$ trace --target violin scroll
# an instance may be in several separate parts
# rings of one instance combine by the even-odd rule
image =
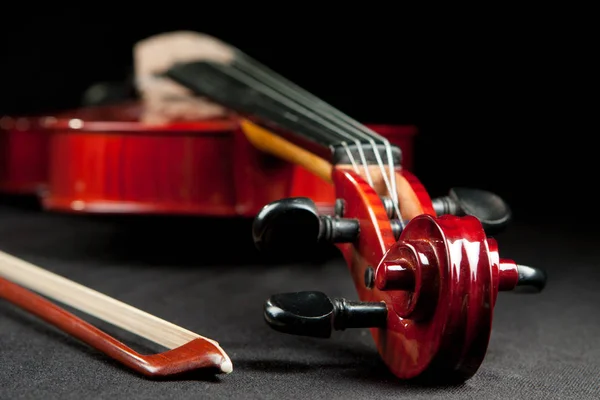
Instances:
[[[512,216],[511,210],[507,203],[499,196],[491,192],[478,189],[459,187],[450,189],[448,196],[441,197],[431,200],[437,215],[442,215],[446,214],[459,216],[470,215],[477,217],[482,224],[485,231],[488,235],[496,234],[504,230],[511,220]]]
[[[307,210],[318,229],[313,227],[313,241],[323,240],[322,227],[329,220],[356,221],[356,235],[352,241],[336,243],[346,261],[358,294],[356,303],[341,299],[331,299],[319,292],[303,292],[273,295],[265,302],[264,318],[272,329],[289,334],[317,337],[329,337],[334,330],[349,328],[369,328],[381,357],[391,371],[400,379],[429,378],[436,380],[465,381],[475,374],[485,357],[491,332],[493,311],[499,292],[531,286],[538,291],[544,289],[546,277],[543,270],[517,265],[514,261],[500,257],[496,240],[487,236],[481,220],[477,216],[444,214],[437,217],[427,213],[411,216],[398,237],[379,195],[363,180],[351,171],[334,170],[333,177],[337,197],[345,202],[343,216],[319,216],[313,204],[307,199],[284,200],[266,206],[255,225],[255,236],[261,226],[279,226],[278,238],[285,237],[287,207]],[[475,204],[494,197],[472,191],[455,190],[453,199],[464,200],[464,204]],[[417,179],[412,177],[408,189],[420,190]],[[275,217],[281,218],[280,224],[264,223]],[[360,319],[347,318],[358,315]]]

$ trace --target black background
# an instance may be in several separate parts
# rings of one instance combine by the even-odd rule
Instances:
[[[84,90],[93,82],[125,79],[131,70],[131,47],[136,41],[159,32],[186,29],[210,33],[234,45],[362,122],[417,124],[419,130],[415,171],[433,195],[444,194],[450,186],[469,185],[496,191],[510,202],[517,218],[585,223],[580,220],[594,215],[596,129],[588,117],[594,96],[588,74],[592,57],[586,44],[591,29],[580,16],[569,16],[567,12],[533,11],[451,14],[419,19],[391,6],[353,8],[333,14],[322,6],[317,13],[309,6],[290,5],[273,8],[220,7],[212,10],[198,3],[196,11],[174,11],[184,3],[172,2],[168,9],[114,10],[97,7],[73,7],[44,14],[17,12],[7,14],[2,26],[2,61],[0,65],[0,113],[43,112],[77,105]]]
[[[277,334],[264,326],[261,307],[266,295],[281,291],[320,289],[334,296],[356,296],[344,264],[338,259],[308,263],[268,263],[255,252],[248,236],[248,221],[170,221],[160,226],[155,219],[127,226],[111,220],[70,217],[41,212],[16,204],[0,206],[0,234],[2,249],[150,312],[219,340],[232,356],[237,370],[219,383],[176,382],[156,383],[141,379],[8,304],[2,314],[1,379],[7,395],[126,397],[195,396],[246,398],[306,397],[311,398],[389,397],[394,398],[598,398],[598,267],[596,223],[597,125],[590,119],[596,95],[591,80],[593,48],[588,46],[591,29],[583,15],[559,10],[431,10],[424,19],[391,5],[345,4],[342,10],[328,4],[278,3],[274,8],[225,4],[218,10],[199,4],[170,2],[127,11],[92,4],[44,13],[38,10],[6,11],[1,22],[0,113],[33,113],[77,106],[85,89],[94,82],[125,79],[131,70],[131,46],[138,40],[160,32],[188,29],[212,34],[232,44],[363,122],[416,124],[421,132],[416,141],[415,172],[433,196],[445,193],[450,186],[468,185],[495,191],[505,198],[515,211],[515,225],[499,238],[503,255],[547,269],[551,280],[545,293],[527,298],[502,293],[495,310],[494,331],[485,363],[474,379],[461,387],[424,388],[396,381],[375,355],[371,338],[356,329],[340,333],[335,340],[323,342]]]

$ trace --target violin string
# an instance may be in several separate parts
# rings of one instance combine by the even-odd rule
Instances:
[[[397,199],[397,191],[395,183],[394,170],[394,164],[391,152],[391,147],[387,139],[383,138],[384,143],[386,150],[389,168],[389,181],[385,169],[379,150],[371,136],[359,131],[359,134],[370,142],[373,148],[373,151],[382,174],[386,188],[392,197],[393,205],[402,225],[403,221]],[[279,82],[273,78],[265,71],[263,77],[283,88],[279,90],[287,91],[284,89],[298,88],[297,92],[298,100],[296,100],[306,107],[317,104],[322,106],[321,111],[328,110],[332,110],[331,114],[337,117],[337,121],[342,122],[342,125],[349,125],[356,131],[356,125],[363,126],[356,121],[351,120],[355,124],[350,124],[338,115],[344,115],[348,121],[350,118],[336,109],[307,92],[306,93],[295,85],[290,82],[290,86],[286,87],[283,82]],[[295,95],[291,91],[287,95],[293,99]],[[303,96],[309,104],[304,103],[300,100]],[[359,140],[358,150],[362,150],[362,145]],[[262,72],[258,68],[254,71]],[[327,115],[320,114],[327,119]],[[372,180],[368,183],[373,186]],[[365,164],[365,170],[368,170]]]
[[[360,174],[358,166],[350,149],[347,143],[347,142],[344,141],[341,143],[349,159],[354,170],[357,174]],[[363,155],[363,166],[367,171],[366,162],[366,161]],[[370,181],[370,174],[368,177]],[[372,183],[369,184],[372,185]]]
[[[321,101],[317,98],[263,65],[243,53],[239,52],[238,56],[232,66],[247,74],[260,77],[261,82],[270,84],[273,89],[278,90],[281,94],[286,95],[291,99],[302,105],[302,98],[305,102],[304,106],[311,105],[320,105]],[[352,142],[356,145],[367,180],[367,181],[372,188],[374,183],[367,163],[363,145],[357,138],[349,134],[348,136]],[[355,158],[348,153],[349,149],[345,149],[351,160]],[[321,115],[331,120],[327,115]],[[359,173],[358,169],[356,172]]]
[[[390,142],[384,137],[378,134],[362,124],[315,96],[243,53],[239,52],[233,65],[242,71],[248,74],[259,75],[265,81],[269,82],[282,92],[298,102],[306,107],[317,106],[323,112],[322,116],[328,119],[336,121],[342,125],[345,125],[370,142],[384,181],[386,188],[390,194],[395,211],[404,227],[404,223],[399,208],[397,187],[395,177],[395,169]],[[361,142],[354,137],[354,141],[357,145],[358,150],[362,160],[369,184],[373,187],[373,182],[367,167]],[[382,142],[386,151],[386,157],[388,161],[389,177],[389,181],[385,169],[380,152],[373,139],[375,138]]]
[[[337,126],[332,124],[308,108],[299,108],[298,103],[269,87],[253,76],[238,70],[225,68],[220,71],[227,74],[257,91],[268,96],[272,99],[284,104],[291,109],[318,123],[322,126],[328,128],[334,136],[333,139],[338,139],[341,137],[352,139],[350,135],[340,130]],[[342,145],[347,153],[351,163],[358,174],[358,167],[354,158],[347,144],[343,141]],[[322,138],[327,138],[331,141],[332,137],[325,132],[321,132]]]
[[[300,114],[309,121],[318,126],[308,124],[306,129],[312,130],[312,134],[315,139],[319,137],[324,138],[329,137],[328,145],[340,144],[339,137],[354,138],[338,126],[329,123],[326,116],[320,115],[312,109],[312,103],[308,107],[297,100],[290,99],[267,85],[254,74],[243,71],[239,69],[231,68],[231,65],[218,62],[201,62],[197,65],[202,69],[196,70],[196,74],[204,74],[206,85],[201,90],[204,94],[215,95],[215,90],[231,90],[239,92],[237,101],[244,109],[252,104],[261,105],[256,100],[256,96],[244,90],[243,87],[253,89],[256,94],[262,95],[278,104],[288,108],[291,112],[279,110],[280,116],[292,123],[297,123],[299,118],[295,113]],[[373,152],[378,162],[387,191],[391,194],[390,184],[377,147],[372,137],[361,133],[362,136],[366,136],[374,148]],[[397,204],[397,196],[393,196],[392,203],[396,209],[396,215],[401,216]],[[234,82],[242,83],[242,88],[229,87]],[[264,110],[268,113],[275,110],[267,106]],[[219,78],[223,75],[228,76],[227,81]],[[331,140],[331,134],[337,136],[337,140]],[[393,160],[390,156],[390,162],[393,171]],[[349,151],[349,158],[354,158]]]

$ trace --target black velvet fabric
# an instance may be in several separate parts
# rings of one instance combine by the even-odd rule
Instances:
[[[254,249],[250,239],[250,221],[162,218],[101,218],[43,213],[34,207],[6,204],[0,205],[0,249],[8,252],[219,342],[232,358],[234,373],[215,377],[190,376],[180,380],[154,381],[135,374],[92,349],[5,301],[0,301],[0,398],[80,399],[85,398],[192,398],[279,399],[283,398],[332,399],[376,398],[381,399],[582,399],[600,397],[600,300],[597,237],[573,228],[517,222],[498,238],[502,256],[547,269],[550,281],[545,292],[539,295],[500,293],[488,353],[477,375],[459,386],[432,387],[403,382],[393,377],[381,363],[368,330],[349,330],[335,333],[332,339],[324,340],[283,335],[268,328],[262,318],[263,301],[272,293],[301,290],[321,290],[332,296],[356,297],[345,266],[334,251],[311,256],[299,254],[290,262],[263,258]],[[90,317],[88,320],[140,351],[160,351],[159,347]]]

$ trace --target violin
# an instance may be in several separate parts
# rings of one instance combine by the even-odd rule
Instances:
[[[471,188],[453,188],[447,196],[432,199],[420,181],[403,166],[401,149],[382,136],[289,81],[237,49],[213,39],[214,58],[206,53],[202,59],[177,63],[160,75],[238,113],[241,119],[240,125],[249,141],[263,151],[303,167],[330,184],[335,192],[334,213],[320,213],[314,200],[308,197],[279,199],[264,206],[254,220],[253,237],[258,249],[303,252],[318,243],[331,243],[341,251],[357,291],[358,300],[335,299],[316,291],[274,294],[264,304],[264,320],[273,329],[283,333],[321,338],[331,337],[333,331],[354,328],[369,328],[380,356],[393,374],[399,378],[459,382],[467,380],[476,373],[486,354],[498,292],[526,288],[539,293],[545,286],[547,277],[542,269],[521,265],[500,256],[498,242],[491,236],[505,228],[511,219],[510,207],[496,194]]]
[[[274,294],[265,300],[263,317],[268,326],[282,333],[328,339],[337,329],[369,328],[381,359],[399,379],[429,379],[439,382],[464,381],[475,375],[485,356],[492,328],[493,312],[499,292],[526,287],[538,293],[545,288],[547,277],[542,269],[521,265],[500,256],[498,243],[492,236],[504,229],[511,220],[510,207],[498,196],[490,192],[468,188],[453,188],[446,197],[432,199],[423,185],[405,166],[403,149],[385,136],[346,115],[235,48],[203,34],[205,45],[202,57],[183,59],[163,68],[154,78],[175,83],[232,111],[241,137],[260,155],[268,154],[291,168],[306,171],[321,185],[314,192],[273,189],[257,210],[249,206],[247,213],[255,217],[252,232],[254,242],[260,250],[297,254],[321,243],[334,244],[344,257],[357,292],[357,300],[333,298],[315,291]],[[168,150],[187,149],[192,155],[203,148],[187,138],[173,147],[136,147],[140,151],[151,148],[155,157],[169,157]],[[86,124],[86,118],[76,118],[76,123],[55,137],[82,139],[76,132]],[[92,147],[100,156],[113,146],[121,149],[127,141],[109,142]],[[157,191],[125,204],[127,212],[135,210],[140,199],[157,201]],[[109,139],[121,139],[124,128],[98,130]],[[155,166],[151,187],[157,188],[164,170]],[[5,256],[3,275],[10,279],[13,264]],[[142,134],[150,142],[168,135],[158,127],[155,136]],[[221,353],[221,371],[231,371],[228,359]],[[73,209],[92,210],[87,199]],[[111,197],[106,209],[118,210],[120,206]],[[268,193],[273,175],[263,175]],[[87,191],[88,185],[70,186],[80,193]],[[48,207],[61,207],[58,201],[45,200]],[[125,192],[122,184],[112,189],[121,196]],[[34,281],[20,280],[35,291]],[[121,310],[114,310],[107,318],[121,315]],[[241,214],[239,204],[232,202],[235,212]],[[222,137],[214,129],[208,137]],[[332,207],[321,207],[324,196],[326,201]],[[46,191],[58,193],[51,184]],[[113,156],[113,162],[127,163]],[[213,209],[211,213],[231,214]],[[55,131],[65,128],[59,124]]]

